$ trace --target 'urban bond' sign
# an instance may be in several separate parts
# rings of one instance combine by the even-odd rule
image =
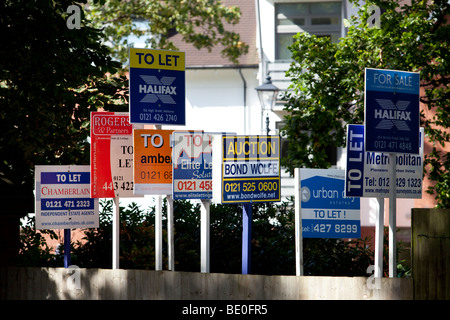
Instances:
[[[345,174],[344,170],[322,169],[300,169],[300,188],[302,227],[302,235],[306,238],[360,238],[360,198],[346,197],[344,192]]]

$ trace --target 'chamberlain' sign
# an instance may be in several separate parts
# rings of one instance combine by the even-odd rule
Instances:
[[[36,220],[36,229],[61,229],[84,228],[98,228],[99,224],[99,217],[98,212],[99,208],[98,199],[94,199],[90,197],[90,165],[76,166],[35,166]]]
[[[185,125],[185,52],[131,48],[129,53],[130,65],[130,123],[166,125]]]
[[[365,76],[365,150],[376,152],[419,154],[419,123],[420,119],[419,106],[419,73],[407,72],[392,70],[370,69],[366,69]]]

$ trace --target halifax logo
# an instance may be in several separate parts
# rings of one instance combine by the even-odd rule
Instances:
[[[176,80],[176,77],[172,77],[164,76],[159,79],[155,76],[151,75],[140,75],[141,79],[147,84],[139,84],[139,94],[145,93],[145,96],[139,101],[145,103],[155,103],[159,100],[165,104],[176,104],[176,103],[172,96],[177,94],[176,91],[177,88],[171,84]]]

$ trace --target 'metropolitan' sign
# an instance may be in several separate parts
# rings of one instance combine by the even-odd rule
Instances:
[[[357,197],[389,197],[391,181],[389,172],[390,168],[389,163],[390,156],[386,153],[368,152],[364,152],[364,125],[348,125],[347,130],[347,155],[346,178],[346,196]],[[424,132],[422,127],[420,130],[420,152],[418,155],[412,154],[396,154],[396,198],[422,198],[423,162]]]

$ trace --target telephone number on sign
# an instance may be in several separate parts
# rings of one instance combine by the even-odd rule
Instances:
[[[94,207],[94,203],[93,199],[87,198],[81,198],[79,199],[70,200],[62,199],[48,199],[44,201],[43,199],[41,202],[41,210],[55,210],[78,209],[93,209]]]
[[[410,151],[412,148],[412,143],[408,142],[404,142],[390,141],[389,142],[382,140],[378,140],[374,141],[374,147],[378,149],[400,150],[405,151]]]
[[[145,121],[164,122],[176,122],[177,120],[177,115],[173,114],[167,114],[153,113],[155,114],[149,113],[141,113],[139,114],[139,118],[141,121]]]
[[[278,181],[251,182],[243,182],[239,181],[241,182],[228,182],[224,183],[224,191],[228,193],[229,192],[255,192],[266,191],[264,192],[278,190]]]
[[[120,189],[120,190],[125,191],[132,191],[134,188],[134,183],[132,182],[124,182],[118,183],[120,182],[109,182],[111,183],[105,182],[102,188],[106,191],[107,190],[112,190],[116,191]]]
[[[212,190],[212,181],[210,180],[179,180],[174,182],[175,191],[183,192],[184,191],[208,191]]]
[[[358,226],[355,224],[335,224],[334,226],[331,224],[315,224],[312,228],[314,232],[323,233],[329,233],[331,232],[344,234],[345,233],[349,234],[353,234],[358,232]]]
[[[158,171],[141,171],[140,174],[140,178],[143,179],[151,179],[149,180],[157,179],[159,180],[163,178],[166,179],[172,179],[172,171],[166,171],[162,172]]]

